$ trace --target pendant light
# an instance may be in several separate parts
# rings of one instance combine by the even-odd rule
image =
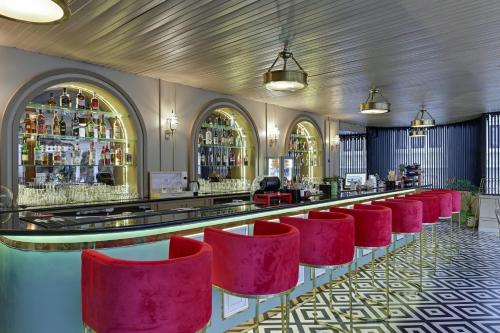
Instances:
[[[416,116],[414,120],[411,121],[411,127],[414,128],[420,128],[431,127],[435,126],[435,121],[434,119],[426,109],[425,105],[421,105],[421,107]]]
[[[416,129],[412,128],[411,130],[410,128],[409,135],[411,137],[421,137],[426,136],[426,130],[422,128],[423,129]]]
[[[366,114],[381,114],[390,112],[390,104],[387,100],[381,93],[380,89],[376,88],[372,88],[369,92],[368,96],[365,102],[360,104],[360,112]]]
[[[69,7],[66,0],[0,0],[0,17],[15,21],[39,24],[54,24],[63,22],[71,15]]]
[[[289,50],[286,44],[285,45],[284,50],[280,52],[271,66],[263,76],[263,82],[266,89],[273,91],[296,91],[305,88],[307,85],[307,74],[296,60],[293,55]],[[290,58],[293,60],[299,70],[291,70],[287,68],[287,62]],[[272,70],[280,58],[283,59],[283,70]]]

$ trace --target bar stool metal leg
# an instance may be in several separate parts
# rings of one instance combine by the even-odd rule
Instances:
[[[258,333],[259,329],[260,322],[259,319],[259,312],[260,300],[258,299],[256,299],[255,311],[254,322],[254,327],[253,329],[254,333]]]

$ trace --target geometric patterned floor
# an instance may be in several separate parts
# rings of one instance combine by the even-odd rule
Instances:
[[[500,239],[497,235],[488,233],[479,233],[463,227],[459,234],[461,246],[460,253],[455,253],[451,263],[441,259],[437,260],[437,269],[435,273],[429,269],[424,271],[423,285],[424,291],[419,293],[391,294],[391,318],[388,322],[376,323],[355,323],[354,332],[361,333],[397,332],[414,333],[448,332],[457,333],[500,332]],[[291,312],[290,323],[290,333],[332,332],[332,330],[314,324],[312,313],[312,301]],[[318,319],[342,322],[342,318],[329,312],[327,304],[328,294],[324,289],[318,296]],[[371,289],[371,277],[369,270],[359,273],[360,293],[377,299],[385,294]],[[334,291],[334,305],[340,309],[347,309],[348,284],[344,281]],[[281,332],[279,315],[275,315],[262,322],[259,333],[274,333]],[[377,305],[368,305],[361,303],[356,303],[353,308],[355,314],[382,315],[382,307]],[[375,268],[376,283],[381,289],[384,285],[384,265]],[[400,274],[393,271],[391,275],[391,287],[396,289],[404,286],[395,280]],[[446,240],[449,236],[444,228],[440,228],[441,239]]]

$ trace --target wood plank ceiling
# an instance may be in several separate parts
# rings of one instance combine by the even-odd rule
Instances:
[[[420,103],[425,103],[439,123],[460,121],[484,112],[500,110],[500,59],[500,1],[490,0],[376,0],[313,0],[168,0],[70,0],[70,7],[73,14],[69,21],[55,26],[37,26],[0,19],[0,44],[36,52],[98,64],[129,72],[229,94],[238,95],[270,103],[329,115],[333,118],[366,124],[404,126],[413,118]],[[303,91],[294,93],[270,93],[262,87],[262,76],[283,46],[284,41],[289,41],[292,52],[310,76],[310,86]],[[392,111],[389,115],[365,116],[358,113],[358,104],[366,98],[367,92],[371,85],[378,85],[392,104]]]

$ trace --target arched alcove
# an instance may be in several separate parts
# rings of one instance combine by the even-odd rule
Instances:
[[[59,199],[40,203],[44,205],[51,204],[56,205],[76,202],[111,201],[135,197],[143,195],[145,162],[143,146],[146,139],[143,123],[136,106],[128,95],[117,85],[101,75],[77,69],[63,69],[45,73],[34,78],[21,87],[10,101],[2,120],[2,145],[0,153],[3,161],[1,172],[2,184],[12,189],[18,199],[22,199],[24,205],[32,205],[19,195],[19,189],[35,189],[41,198],[56,194]],[[82,108],[61,106],[58,99],[63,87],[66,88],[74,105],[76,95],[80,90],[87,104]],[[81,128],[89,129],[94,124],[96,129],[103,127],[102,135],[96,131],[73,133],[74,118],[78,119]],[[55,119],[64,120],[66,131],[53,133]],[[89,103],[95,92],[101,105],[93,110]],[[28,133],[23,125],[26,118],[30,118],[35,129],[29,127]],[[106,184],[114,186],[111,191],[103,185],[97,192],[96,187],[89,186],[94,184]],[[73,191],[80,194],[70,197],[67,185],[73,185]],[[49,105],[48,100],[52,92],[56,100],[56,105]],[[46,149],[46,161],[35,159]],[[40,113],[46,121],[45,128],[40,125]],[[82,191],[74,186],[87,184],[89,187]],[[50,153],[57,157],[56,164],[50,161]],[[28,158],[23,160],[25,148],[29,148]],[[84,193],[102,193],[102,195],[86,194]],[[52,189],[50,194],[46,192],[47,188]],[[109,127],[109,133],[104,129]]]
[[[293,120],[287,131],[284,150],[284,156],[290,157],[294,159],[294,173],[297,178],[314,178],[320,181],[324,174],[324,142],[320,127],[317,124],[310,116],[302,115]]]
[[[259,144],[256,126],[246,109],[237,102],[227,99],[219,99],[211,101],[204,106],[193,124],[191,132],[190,179],[197,180],[201,183],[201,192],[222,192],[238,190],[246,190],[258,173],[259,160]],[[217,183],[211,186],[208,182]]]

